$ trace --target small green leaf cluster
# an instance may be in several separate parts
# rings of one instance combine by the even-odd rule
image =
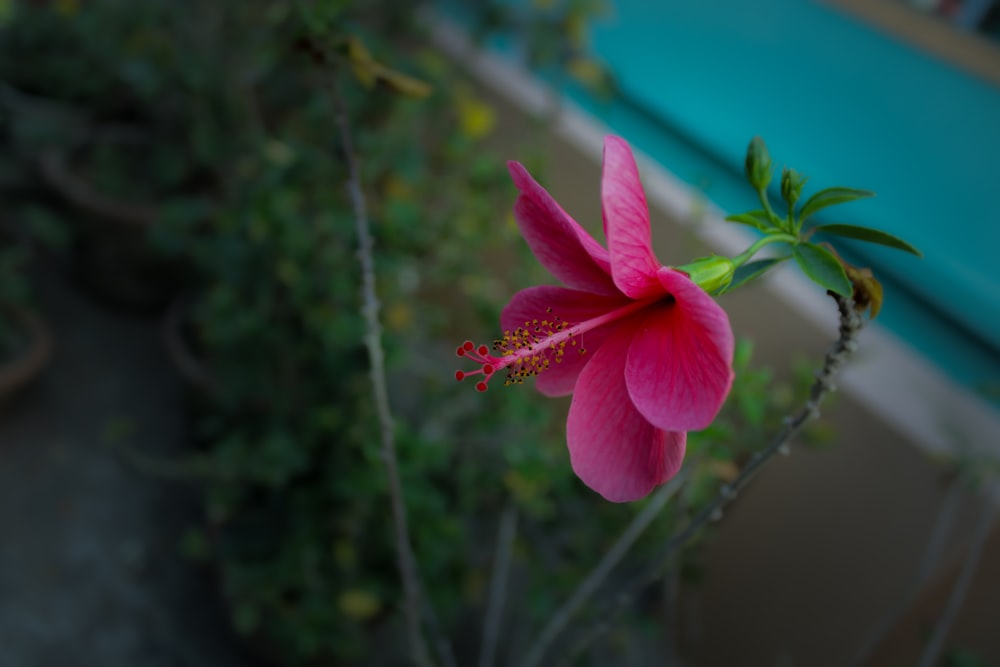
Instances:
[[[921,257],[920,252],[907,242],[893,235],[873,228],[844,224],[812,224],[811,219],[818,213],[834,206],[875,196],[871,191],[841,187],[825,188],[800,202],[808,178],[787,167],[782,170],[780,193],[784,206],[784,214],[780,215],[772,204],[768,188],[773,176],[772,158],[761,137],[754,137],[748,146],[745,162],[745,176],[757,194],[762,208],[728,216],[725,220],[752,227],[764,236],[733,260],[736,269],[731,281],[723,291],[730,291],[755,280],[785,260],[792,258],[807,277],[825,289],[845,297],[853,296],[855,289],[848,268],[828,244],[819,244],[811,240],[815,235],[853,239],[898,249]],[[750,261],[759,250],[772,243],[782,244],[783,250],[773,257]]]

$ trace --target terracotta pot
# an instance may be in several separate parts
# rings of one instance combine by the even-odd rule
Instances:
[[[53,344],[51,334],[46,324],[35,313],[19,308],[3,308],[4,312],[14,324],[27,337],[27,343],[14,357],[7,359],[0,359],[0,406],[4,405],[17,393],[31,382],[43,371],[51,356]]]
[[[208,369],[194,351],[185,332],[185,324],[191,305],[190,298],[181,296],[174,299],[167,311],[163,321],[163,339],[171,361],[183,379],[200,392],[213,397],[219,390],[218,384]]]
[[[79,226],[74,255],[74,267],[77,279],[101,300],[114,307],[135,312],[159,312],[175,295],[187,269],[184,260],[162,258],[150,246],[148,236],[159,215],[156,207],[150,204],[115,200],[100,193],[85,179],[72,170],[66,157],[57,151],[45,151],[37,159],[37,166],[44,182],[67,203],[88,217],[88,224]]]

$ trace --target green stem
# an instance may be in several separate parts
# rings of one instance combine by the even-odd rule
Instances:
[[[785,230],[785,226],[783,222],[776,214],[771,206],[769,199],[767,195],[766,189],[760,189],[756,191],[763,208],[772,222],[780,229]]]
[[[795,243],[797,238],[789,234],[778,233],[780,234],[770,234],[759,239],[739,255],[733,258],[733,264],[738,267],[744,264],[764,246],[771,243],[780,242]]]

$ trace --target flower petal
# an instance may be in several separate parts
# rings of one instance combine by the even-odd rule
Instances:
[[[676,299],[674,304],[652,307],[638,328],[628,353],[625,375],[629,393],[638,411],[656,427],[666,430],[699,430],[707,427],[714,419],[730,390],[734,375],[732,368],[734,338],[727,314],[712,298],[683,274],[664,267],[658,274],[663,287]]]
[[[603,247],[559,206],[546,190],[539,185],[522,165],[513,161],[508,163],[508,169],[516,186],[521,193],[514,205],[514,215],[522,234],[538,261],[555,277],[569,287],[600,294],[618,294],[610,275],[610,262],[607,250]]]
[[[533,321],[551,320],[556,317],[569,324],[576,324],[606,313],[631,301],[622,295],[611,297],[555,286],[537,286],[524,289],[514,295],[501,314],[501,324],[504,331],[512,331]],[[536,386],[540,392],[550,397],[567,395],[572,392],[580,372],[619,323],[615,322],[587,331],[578,338],[579,344],[567,348],[560,364],[552,363],[548,369],[537,377]],[[586,350],[582,355],[580,349]]]
[[[569,412],[567,427],[567,442],[573,469],[585,484],[611,502],[626,502],[640,499],[675,475],[681,466],[685,450],[686,432],[665,432],[651,425],[635,408],[625,386],[624,367],[633,332],[630,327],[619,327],[601,347],[580,374]]]
[[[660,265],[652,250],[648,208],[635,161],[628,144],[617,136],[605,137],[601,191],[604,228],[607,239],[611,265],[611,271],[615,285],[625,294],[635,299],[639,299],[661,293],[662,289],[656,276]]]

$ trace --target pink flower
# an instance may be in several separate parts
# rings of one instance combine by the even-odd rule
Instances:
[[[521,232],[537,259],[567,287],[535,286],[517,292],[501,314],[504,335],[492,348],[466,341],[456,353],[481,364],[474,372],[457,371],[456,378],[483,375],[475,387],[482,392],[495,374],[506,370],[505,384],[518,383],[537,375],[537,388],[547,396],[573,395],[567,423],[567,441],[573,469],[583,482],[610,501],[623,502],[642,498],[679,471],[684,456],[687,431],[703,429],[713,421],[731,388],[734,339],[728,317],[719,305],[684,273],[660,264],[652,251],[648,210],[633,155],[624,140],[609,135],[605,141],[601,193],[607,249],[601,246],[538,185],[519,162],[507,164],[520,194],[513,210]]]

